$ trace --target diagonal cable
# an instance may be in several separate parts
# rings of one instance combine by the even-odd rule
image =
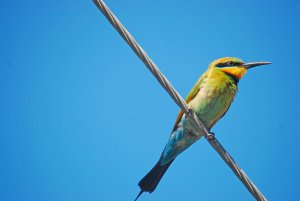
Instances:
[[[253,196],[256,200],[261,201],[268,201],[255,185],[248,177],[242,169],[238,166],[234,160],[230,155],[219,142],[216,137],[211,137],[209,130],[205,127],[201,121],[197,116],[192,109],[189,109],[186,103],[183,99],[167,79],[160,71],[153,61],[149,57],[139,44],[135,40],[133,37],[126,29],[117,18],[110,10],[105,3],[101,0],[92,0],[95,4],[111,24],[119,33],[126,42],[143,62],[146,66],[156,78],[161,85],[168,93],[175,102],[184,112],[188,118],[190,118],[199,132],[197,132],[203,134],[207,140],[225,162]]]

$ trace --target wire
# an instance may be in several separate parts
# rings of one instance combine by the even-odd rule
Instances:
[[[225,162],[232,170],[252,195],[259,201],[268,201],[255,185],[248,177],[242,169],[238,166],[234,160],[230,155],[219,142],[216,137],[212,135],[197,116],[192,109],[189,108],[184,100],[174,88],[164,75],[160,71],[159,69],[133,37],[126,29],[117,18],[110,10],[105,3],[101,0],[92,0],[95,4],[111,24],[119,33],[126,42],[143,62],[150,71],[156,78],[161,85],[167,92],[179,107],[183,110],[187,117],[191,119],[198,131],[197,136],[195,137],[200,137],[203,133],[207,140]]]

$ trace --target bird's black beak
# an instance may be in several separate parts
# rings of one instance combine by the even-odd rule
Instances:
[[[247,69],[248,69],[258,66],[271,64],[271,62],[250,62],[252,63],[247,63],[243,64],[243,67]]]

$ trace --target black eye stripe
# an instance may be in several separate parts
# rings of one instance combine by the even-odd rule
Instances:
[[[233,62],[229,61],[229,62],[220,63],[215,66],[220,68],[224,67],[235,66],[239,66],[243,63],[237,62]]]

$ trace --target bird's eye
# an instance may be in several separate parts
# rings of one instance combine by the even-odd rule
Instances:
[[[233,66],[235,64],[231,61],[229,61],[228,63],[227,61],[227,66]]]

